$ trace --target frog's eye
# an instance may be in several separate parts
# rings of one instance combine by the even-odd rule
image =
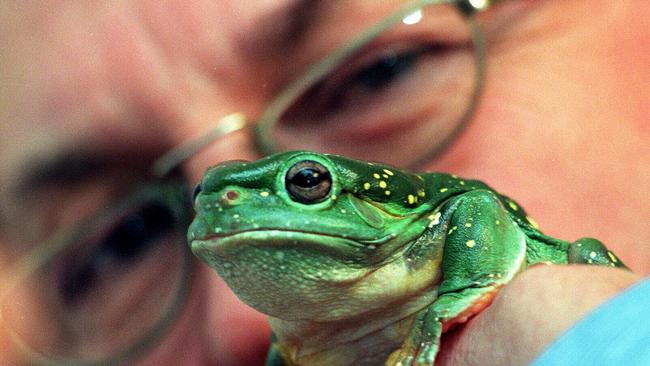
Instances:
[[[306,160],[297,163],[289,169],[285,177],[285,182],[287,190],[294,201],[306,204],[311,204],[323,201],[328,195],[331,189],[332,182],[330,172],[321,164],[315,161]]]

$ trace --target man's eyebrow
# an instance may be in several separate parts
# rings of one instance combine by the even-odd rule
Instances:
[[[287,14],[288,20],[288,25],[286,29],[286,33],[284,38],[286,42],[296,43],[304,36],[314,23],[317,18],[323,0],[300,0],[293,4]]]
[[[105,154],[98,152],[83,150],[64,150],[44,157],[40,156],[31,157],[20,169],[16,183],[11,191],[16,195],[21,196],[27,195],[31,192],[49,187],[62,186],[69,186],[96,176],[103,171],[110,163],[110,159]]]
[[[159,155],[160,151],[154,151],[142,146],[127,147],[117,151],[103,147],[84,146],[70,149],[65,148],[45,155],[38,155],[31,157],[20,167],[14,184],[10,188],[10,193],[17,197],[24,197],[36,191],[54,187],[71,187],[112,171],[124,171],[124,174],[132,174],[137,170],[142,172],[142,179],[151,178],[149,167],[153,158]]]

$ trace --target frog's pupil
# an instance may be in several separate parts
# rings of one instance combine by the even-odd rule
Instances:
[[[313,187],[317,185],[321,182],[321,173],[311,168],[305,168],[298,171],[292,178],[290,182],[300,187],[308,188]]]

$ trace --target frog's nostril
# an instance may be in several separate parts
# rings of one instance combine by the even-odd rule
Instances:
[[[237,191],[231,190],[229,190],[225,192],[224,197],[228,200],[233,201],[238,199],[239,198],[239,194]]]
[[[242,202],[242,196],[243,192],[235,188],[226,188],[219,193],[218,204],[225,208],[226,207],[230,207],[238,205]]]

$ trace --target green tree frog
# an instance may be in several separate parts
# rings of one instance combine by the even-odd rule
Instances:
[[[486,307],[499,289],[526,267],[540,263],[582,263],[622,267],[623,263],[598,240],[586,238],[570,243],[544,235],[517,202],[496,192],[480,181],[439,173],[411,173],[377,163],[357,161],[339,156],[301,151],[276,154],[254,162],[226,162],[208,169],[194,193],[196,216],[189,229],[188,238],[194,253],[218,272],[241,300],[269,316],[274,337],[266,365],[433,365],[438,351],[441,334],[452,326],[463,322]]]

